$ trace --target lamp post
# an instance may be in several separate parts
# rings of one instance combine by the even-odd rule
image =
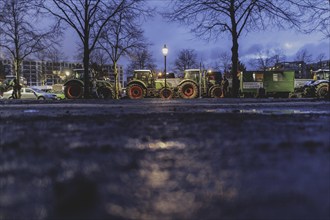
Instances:
[[[163,49],[162,47],[162,52],[164,56],[164,65],[165,79],[165,91],[167,91],[167,87],[166,89],[167,85],[166,78],[167,78],[166,73],[166,57],[168,53],[168,48],[167,48],[165,43]]]

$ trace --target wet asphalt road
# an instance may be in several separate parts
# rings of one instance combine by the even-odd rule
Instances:
[[[0,220],[11,219],[257,219],[307,219],[329,220],[330,213],[330,101],[305,99],[292,100],[224,99],[171,100],[146,99],[139,101],[127,100],[113,101],[93,100],[44,102],[40,101],[0,100]]]

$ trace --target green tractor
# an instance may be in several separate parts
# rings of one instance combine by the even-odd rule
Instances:
[[[175,89],[180,79],[172,77],[166,79],[166,87],[165,84],[165,78],[157,77],[157,75],[149,70],[134,70],[133,76],[131,80],[129,81],[127,86],[126,91],[128,98],[133,99],[138,99],[155,97],[168,98],[172,98],[174,95]]]
[[[219,72],[203,71],[199,69],[188,69],[184,71],[184,76],[178,85],[177,90],[178,96],[185,99],[190,99],[197,98],[200,94],[200,97],[205,97],[220,98],[222,94],[222,90],[220,85],[221,79],[221,75]]]
[[[184,78],[175,78],[173,74],[167,74],[165,80],[165,76],[158,76],[149,70],[135,70],[131,81],[129,81],[127,88],[127,96],[131,99],[140,99],[146,97],[159,97],[167,99],[174,97],[178,97],[186,99],[190,99],[197,98],[200,93],[204,97],[220,97],[222,93],[221,89],[220,84],[221,75],[217,74],[216,72],[212,73],[208,72],[202,72],[198,69],[189,69],[184,71]],[[200,83],[199,81],[200,77],[202,79]],[[219,78],[215,77],[219,75]],[[164,85],[166,80],[166,86]]]
[[[79,99],[83,98],[84,92],[84,82],[83,77],[84,73],[84,69],[74,69],[71,78],[64,83],[64,93],[66,98],[69,99]],[[115,98],[114,85],[109,82],[105,80],[96,80],[96,89],[95,87],[97,94],[98,94],[96,98],[113,99]],[[91,83],[90,88],[92,88],[92,84]],[[91,94],[93,95],[92,91]]]

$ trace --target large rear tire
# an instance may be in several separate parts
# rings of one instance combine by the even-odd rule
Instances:
[[[323,98],[327,97],[328,93],[328,83],[320,83],[320,84],[316,86],[315,91],[315,96],[319,98]]]
[[[193,99],[197,97],[198,95],[198,88],[196,84],[192,82],[185,82],[179,86],[178,92],[180,97],[186,99]]]
[[[221,87],[217,86],[215,86],[211,88],[209,94],[210,97],[213,98],[221,98],[222,94],[222,90]]]
[[[77,82],[69,82],[65,87],[64,89],[65,97],[69,99],[79,99],[83,97],[83,93],[84,93],[83,85]]]
[[[127,90],[127,94],[130,99],[141,99],[145,97],[146,91],[141,85],[137,84],[132,84],[128,86]]]
[[[99,88],[98,88],[97,92],[99,97],[101,98],[108,99],[113,99],[115,98],[115,94],[113,90],[114,89],[112,89],[108,87],[101,87]]]

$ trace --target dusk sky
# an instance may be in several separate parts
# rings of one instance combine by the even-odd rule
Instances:
[[[181,49],[194,49],[198,55],[198,59],[204,63],[207,68],[213,66],[217,60],[218,54],[226,51],[230,54],[231,42],[229,34],[224,34],[216,41],[212,41],[208,42],[203,40],[197,39],[194,34],[189,31],[189,27],[167,22],[157,13],[155,17],[147,20],[142,27],[145,31],[145,36],[152,45],[150,48],[158,68],[162,69],[164,65],[164,59],[161,50],[165,43],[169,50],[167,58],[168,62],[167,69],[171,71],[174,67],[174,60]],[[318,32],[309,35],[298,33],[294,31],[288,31],[266,30],[268,31],[252,32],[241,36],[239,42],[240,49],[239,54],[243,63],[247,64],[249,60],[255,56],[258,50],[275,49],[282,49],[286,57],[286,61],[293,61],[296,53],[300,49],[305,48],[312,54],[314,59],[323,52],[325,55],[325,59],[329,59],[330,55],[330,39]],[[64,48],[71,48],[76,44],[72,34],[68,34]],[[158,6],[158,10],[162,10],[166,1],[149,0],[148,3],[154,6]],[[125,65],[128,62],[122,58],[121,63]],[[68,53],[69,59],[74,59]]]

